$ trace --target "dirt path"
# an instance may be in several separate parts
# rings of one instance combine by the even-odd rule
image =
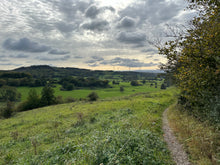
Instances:
[[[176,163],[178,165],[190,165],[190,163],[188,159],[187,155],[184,150],[183,151],[182,145],[179,144],[170,127],[169,126],[167,117],[167,113],[168,109],[166,109],[163,114],[163,124],[164,138],[167,144],[169,149],[171,152],[173,159]]]

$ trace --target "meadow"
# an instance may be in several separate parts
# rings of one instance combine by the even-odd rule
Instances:
[[[89,164],[93,165],[102,164],[141,164],[173,164],[169,152],[163,139],[163,133],[161,128],[162,124],[162,114],[165,108],[166,108],[175,101],[176,88],[169,88],[166,90],[144,86],[139,86],[131,89],[125,86],[124,96],[112,97],[120,94],[119,88],[115,86],[110,90],[115,89],[107,95],[108,91],[98,93],[101,99],[95,102],[79,101],[73,103],[56,105],[18,113],[10,119],[0,119],[0,164],[81,164]]]
[[[159,91],[162,82],[161,81],[157,81],[157,88],[155,88],[154,84],[151,88],[150,84],[152,83],[147,83],[143,85],[139,86],[132,86],[131,87],[130,82],[122,82],[118,85],[115,85],[111,83],[110,82],[111,88],[93,88],[95,89],[87,88],[83,88],[70,91],[64,91],[60,90],[61,86],[62,85],[56,84],[56,87],[53,88],[55,93],[54,92],[55,96],[62,96],[65,100],[65,98],[72,97],[76,99],[84,98],[85,99],[88,95],[88,94],[92,92],[96,92],[98,95],[100,99],[112,98],[113,97],[124,96],[133,94],[141,92],[148,92]],[[29,90],[32,89],[36,89],[36,91],[40,94],[41,91],[43,87],[17,87],[18,92],[21,93],[21,101],[23,101],[27,99]],[[121,93],[120,90],[121,85],[124,89],[123,93],[122,91]]]

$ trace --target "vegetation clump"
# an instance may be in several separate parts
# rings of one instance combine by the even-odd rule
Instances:
[[[93,92],[88,95],[89,101],[97,101],[97,100],[99,97],[97,93],[95,92]]]

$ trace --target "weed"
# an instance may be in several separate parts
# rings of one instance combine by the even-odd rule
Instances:
[[[31,141],[31,143],[34,149],[34,155],[37,155],[37,148],[39,145],[38,140],[36,138],[32,138]]]
[[[9,164],[13,163],[13,156],[10,152],[9,154],[6,154],[4,158],[4,162],[5,164]]]
[[[17,140],[19,135],[18,131],[13,131],[15,132],[11,132],[11,134],[10,134],[14,141],[16,141]]]
[[[85,121],[84,120],[84,114],[81,112],[77,112],[79,113],[76,113],[77,118],[77,122],[72,126],[76,127],[84,125]]]

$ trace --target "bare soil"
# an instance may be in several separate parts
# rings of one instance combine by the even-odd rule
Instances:
[[[179,143],[177,139],[174,135],[173,132],[169,126],[168,120],[167,117],[167,113],[168,109],[166,109],[163,114],[163,127],[164,135],[164,139],[166,142],[168,146],[168,147],[171,152],[174,162],[178,165],[190,165],[190,163],[188,159],[188,157],[186,153],[183,149],[183,146]]]

